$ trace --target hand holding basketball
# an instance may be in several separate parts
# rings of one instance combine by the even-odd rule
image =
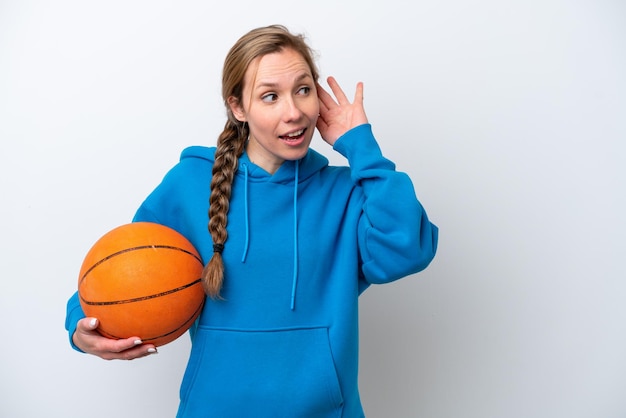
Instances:
[[[146,356],[157,352],[155,346],[151,344],[141,344],[141,340],[137,337],[117,340],[104,337],[96,330],[98,323],[97,318],[84,318],[78,322],[76,330],[73,336],[73,341],[76,346],[86,353],[95,355],[106,360],[120,359],[123,360],[130,360]]]

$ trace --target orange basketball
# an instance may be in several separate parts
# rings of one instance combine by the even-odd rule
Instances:
[[[138,222],[120,226],[105,234],[94,244],[85,257],[79,274],[78,289],[81,305],[86,316],[99,318],[98,332],[107,337],[117,339],[137,336],[144,342],[159,346],[169,343],[183,334],[190,327],[200,314],[205,297],[201,281],[203,263],[197,251],[185,237],[171,228],[156,223]]]

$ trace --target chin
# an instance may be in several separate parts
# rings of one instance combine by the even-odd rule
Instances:
[[[308,152],[308,145],[307,147],[302,149],[302,150],[291,152],[286,155],[285,155],[284,159],[290,161],[296,161],[301,159],[305,157]]]

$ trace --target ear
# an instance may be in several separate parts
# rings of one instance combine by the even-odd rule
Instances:
[[[245,122],[246,121],[245,114],[244,110],[239,101],[236,97],[232,96],[230,96],[227,101],[227,103],[231,111],[236,119],[241,122]]]

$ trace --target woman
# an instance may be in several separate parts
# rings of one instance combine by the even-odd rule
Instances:
[[[281,25],[252,29],[233,46],[224,63],[222,85],[228,120],[215,148],[191,147],[183,151],[181,158],[137,211],[134,220],[162,223],[181,232],[193,243],[207,263],[203,279],[206,292],[210,297],[191,331],[192,350],[180,391],[179,417],[363,417],[358,390],[358,297],[370,284],[390,282],[426,268],[436,253],[438,230],[428,219],[406,174],[396,172],[394,164],[383,157],[374,138],[363,107],[363,84],[358,82],[352,103],[332,77],[327,80],[334,97],[320,86],[312,54],[303,37],[291,34]],[[97,318],[85,318],[75,294],[69,301],[66,325],[74,348],[107,359],[134,359],[157,351],[137,338],[110,340],[96,333]],[[349,161],[349,167],[330,167],[326,158],[309,148],[316,127],[324,140]]]

